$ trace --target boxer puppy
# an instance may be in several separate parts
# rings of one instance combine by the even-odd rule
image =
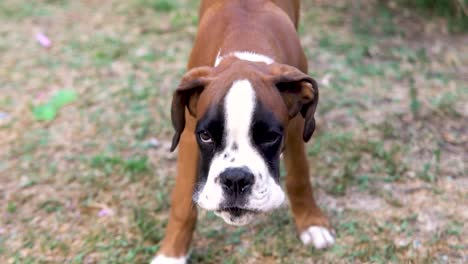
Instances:
[[[304,145],[311,137],[315,128],[314,114],[319,100],[319,91],[316,81],[308,75],[307,61],[296,32],[300,6],[298,0],[205,0],[201,2],[199,28],[188,64],[189,71],[184,75],[173,96],[171,115],[175,133],[173,138],[171,151],[179,145],[176,183],[171,198],[171,209],[165,237],[157,256],[152,263],[186,263],[197,214],[197,207],[214,212],[230,225],[244,225],[250,223],[257,215],[277,208],[285,201],[285,193],[281,188],[279,176],[279,159],[282,152],[287,172],[285,186],[299,236],[304,244],[312,244],[317,248],[323,248],[334,244],[333,232],[326,217],[316,205],[309,177],[309,166]]]

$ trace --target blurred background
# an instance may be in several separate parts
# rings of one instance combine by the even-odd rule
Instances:
[[[168,151],[172,130],[169,113],[171,95],[185,69],[188,55],[197,30],[197,12],[199,1],[181,0],[81,0],[0,0],[0,263],[146,263],[157,250],[167,221],[170,191],[174,182],[176,154]],[[289,209],[285,207],[249,226],[239,228],[227,226],[211,213],[201,212],[192,248],[192,263],[467,263],[468,182],[466,165],[468,160],[468,1],[464,0],[312,0],[303,2],[299,33],[309,60],[310,75],[319,81],[321,98],[318,109],[318,128],[307,148],[312,168],[311,176],[320,206],[327,212],[337,232],[337,244],[329,250],[319,251],[303,247],[296,236]]]

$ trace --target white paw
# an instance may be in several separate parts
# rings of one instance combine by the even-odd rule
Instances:
[[[157,255],[151,262],[150,264],[185,264],[187,259],[186,257],[178,257],[180,258],[173,257],[169,257],[162,255]]]
[[[335,239],[331,232],[327,228],[320,226],[311,226],[308,228],[300,234],[300,237],[304,245],[308,245],[313,242],[314,247],[318,249],[326,248],[327,247],[331,246],[335,243]]]

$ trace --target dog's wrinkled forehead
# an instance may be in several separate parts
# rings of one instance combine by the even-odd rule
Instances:
[[[243,103],[253,102],[253,107],[257,107],[259,103],[263,105],[269,111],[274,114],[276,119],[286,125],[288,120],[287,109],[276,86],[264,78],[267,65],[260,63],[254,63],[246,61],[231,61],[227,59],[222,62],[227,64],[222,64],[214,70],[214,75],[217,76],[201,94],[198,103],[197,112],[201,118],[210,108],[219,107],[225,108],[228,101],[232,103],[235,102],[236,106],[240,106]],[[244,101],[248,99],[253,101]],[[238,107],[234,107],[236,111]],[[239,86],[242,89],[238,90]]]
[[[215,139],[224,146],[228,143],[234,143],[227,140],[232,141],[232,137],[229,139],[226,138],[228,131],[237,135],[242,133],[245,137],[249,134],[248,130],[250,128],[257,101],[255,92],[250,81],[245,79],[234,81],[225,92],[223,97],[218,98],[219,102],[209,104],[206,110],[202,109],[205,113],[200,118],[198,126],[211,130],[210,132]],[[211,94],[206,96],[211,98],[220,96]]]
[[[211,103],[204,112],[199,121],[199,126],[205,126],[209,130],[215,127],[213,123],[217,124],[218,129],[209,132],[214,132],[220,135],[211,135],[220,140],[223,146],[236,146],[252,139],[257,134],[261,134],[262,130],[266,132],[273,129],[273,130],[282,132],[284,125],[282,121],[274,111],[259,96],[258,91],[251,80],[245,79],[239,79],[232,82],[224,93],[224,96],[220,97],[217,103]],[[220,96],[214,94],[211,99]],[[282,106],[282,101],[278,101],[279,106]]]

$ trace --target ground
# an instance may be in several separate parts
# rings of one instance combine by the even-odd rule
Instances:
[[[169,114],[171,95],[185,69],[187,59],[196,31],[198,1],[180,0],[82,1],[50,0],[32,1],[2,0],[0,7],[0,263],[147,263],[158,249],[167,221],[170,191],[174,183],[176,154],[168,151],[172,130]],[[468,159],[468,34],[450,34],[443,19],[406,9],[391,1],[385,5],[370,0],[350,1],[315,0],[303,2],[300,36],[309,59],[310,75],[319,80],[320,92],[316,132],[307,147],[316,197],[337,231],[337,244],[330,249],[321,251],[302,246],[297,237],[287,205],[245,227],[229,227],[213,214],[201,211],[192,247],[191,263],[466,263],[468,259],[467,163]],[[39,109],[53,104],[54,115],[45,116]]]

